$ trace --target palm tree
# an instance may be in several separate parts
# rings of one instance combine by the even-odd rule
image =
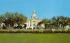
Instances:
[[[67,21],[67,17],[61,16],[57,16],[59,17],[53,17],[52,20],[57,26],[59,29],[59,27],[63,27],[64,29],[65,24],[66,26],[68,22]]]

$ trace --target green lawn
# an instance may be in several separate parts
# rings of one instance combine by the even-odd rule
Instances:
[[[68,33],[50,33],[42,34],[44,33],[41,34],[37,33],[39,34],[33,33],[0,33],[0,43],[70,43],[70,34]]]

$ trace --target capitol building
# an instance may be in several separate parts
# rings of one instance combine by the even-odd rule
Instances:
[[[34,9],[32,13],[31,19],[28,19],[26,23],[25,24],[27,25],[26,30],[28,28],[32,28],[33,29],[37,27],[37,24],[42,20],[39,20],[37,16],[37,13]]]

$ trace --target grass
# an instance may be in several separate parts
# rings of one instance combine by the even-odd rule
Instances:
[[[38,33],[39,34],[33,33],[0,33],[0,43],[70,43],[70,34],[68,33],[44,33],[46,34],[40,33],[42,34]]]

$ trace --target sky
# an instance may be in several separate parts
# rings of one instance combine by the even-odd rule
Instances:
[[[42,19],[47,18],[52,18],[54,16],[65,16],[70,17],[70,0],[0,0],[0,14],[7,12],[19,12],[28,17],[29,18],[31,18],[32,14],[32,12],[34,9],[37,13],[38,18]]]

